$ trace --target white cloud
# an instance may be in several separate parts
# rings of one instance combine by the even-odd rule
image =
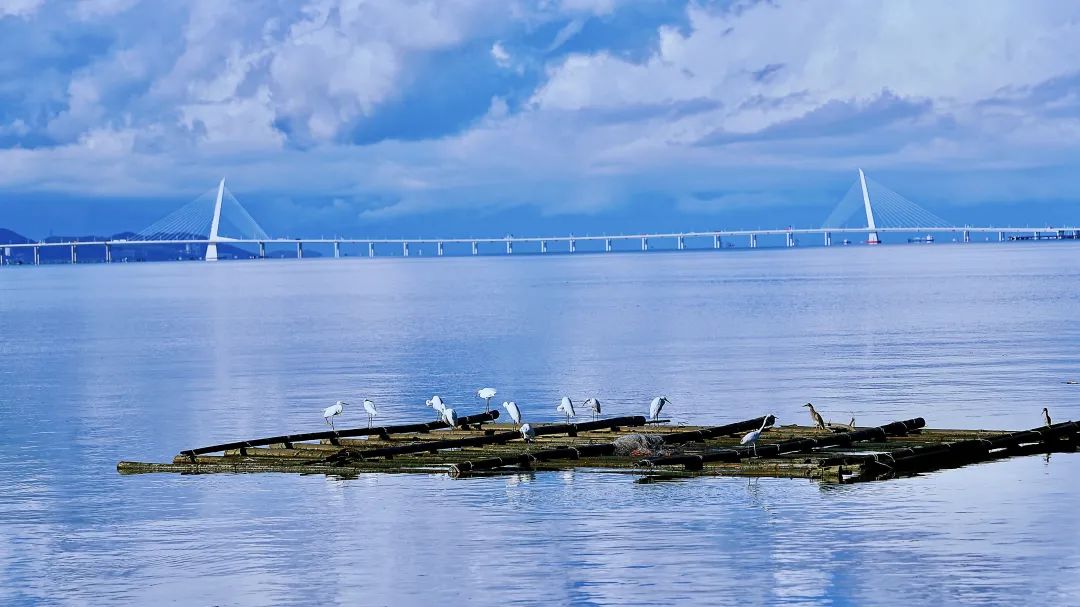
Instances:
[[[28,17],[33,15],[44,4],[44,0],[0,0],[0,19],[6,16],[21,17]]]
[[[492,46],[490,52],[492,57],[498,66],[505,68],[509,67],[511,58],[509,53],[505,49],[500,42],[496,41]]]

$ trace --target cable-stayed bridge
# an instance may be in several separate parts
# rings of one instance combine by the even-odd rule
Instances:
[[[1080,239],[1080,227],[1029,228],[955,225],[866,176],[860,169],[857,179],[820,227],[701,231],[587,236],[460,238],[374,239],[370,238],[277,238],[269,236],[226,187],[224,179],[213,189],[161,219],[125,238],[77,242],[65,241],[35,242],[4,245],[0,257],[12,257],[15,251],[32,249],[34,264],[40,263],[42,248],[69,247],[71,264],[79,261],[79,249],[104,248],[104,261],[113,262],[113,250],[152,246],[183,247],[188,257],[216,261],[222,258],[221,248],[228,246],[233,258],[267,258],[268,247],[295,249],[295,257],[304,258],[304,245],[332,246],[334,257],[342,257],[343,247],[365,247],[368,257],[387,254],[409,257],[413,250],[422,255],[425,245],[441,257],[453,246],[474,255],[491,251],[548,253],[558,251],[574,253],[584,244],[582,251],[649,250],[672,247],[677,250],[708,248],[709,244],[715,249],[739,246],[758,248],[760,238],[782,238],[786,247],[794,247],[810,236],[831,247],[835,236],[842,236],[841,244],[854,244],[847,236],[869,245],[880,244],[882,234],[919,234],[908,241],[933,242],[933,234],[946,234],[959,241],[970,242],[973,234],[996,235],[998,240]]]

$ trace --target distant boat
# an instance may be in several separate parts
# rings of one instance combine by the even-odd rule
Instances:
[[[934,236],[929,234],[921,237],[917,236],[908,238],[909,243],[934,243]]]

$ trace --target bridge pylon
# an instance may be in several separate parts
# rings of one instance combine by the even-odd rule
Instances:
[[[862,169],[859,169],[859,179],[861,187],[867,224],[869,230],[868,235],[867,244],[873,245],[880,244],[875,220],[866,182],[865,174]]]
[[[210,242],[207,246],[205,257],[205,261],[218,261],[218,250],[217,245],[220,241],[219,230],[225,184],[225,180],[223,177],[219,184],[212,220],[210,231],[208,238]]]

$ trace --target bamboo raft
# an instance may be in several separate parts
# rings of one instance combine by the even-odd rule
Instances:
[[[1014,456],[1075,450],[1080,442],[1080,424],[1071,421],[1019,432],[980,430],[929,430],[920,417],[874,427],[852,428],[842,426],[825,429],[793,425],[774,427],[775,418],[768,416],[712,427],[672,427],[649,422],[642,416],[617,417],[580,423],[533,425],[537,439],[527,445],[515,426],[496,423],[498,410],[460,418],[452,429],[443,421],[283,435],[220,444],[181,451],[170,463],[118,462],[120,474],[165,473],[187,474],[269,472],[320,474],[349,478],[368,472],[446,473],[455,478],[542,470],[595,469],[640,474],[643,481],[706,475],[757,476],[816,479],[830,483],[879,480]],[[763,425],[768,425],[755,447],[738,445],[742,435]],[[656,447],[626,451],[626,441],[647,441]]]

